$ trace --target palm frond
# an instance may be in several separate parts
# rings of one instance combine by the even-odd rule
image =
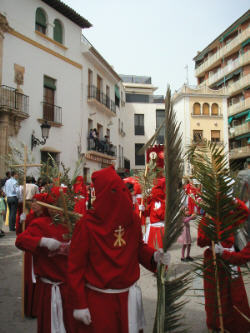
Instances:
[[[164,155],[166,187],[166,196],[165,223],[163,239],[163,249],[165,253],[175,242],[183,229],[182,212],[181,208],[183,200],[183,193],[181,184],[183,171],[181,151],[181,136],[179,133],[179,126],[176,121],[171,100],[171,92],[168,86],[165,102],[165,132]],[[154,333],[177,332],[182,327],[180,311],[185,303],[177,300],[183,295],[189,283],[189,279],[185,279],[184,276],[169,281],[165,265],[158,265],[157,272],[157,286],[158,290],[156,316],[155,318]],[[185,331],[182,328],[181,332]]]

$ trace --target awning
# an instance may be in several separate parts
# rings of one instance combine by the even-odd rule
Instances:
[[[229,30],[221,37],[219,41],[222,42],[224,41],[226,37],[228,37],[233,31],[234,33],[234,30],[238,28],[241,24],[249,19],[250,15],[246,15],[248,16],[244,17],[239,21],[238,22],[238,23]]]
[[[39,150],[41,151],[51,153],[61,153],[61,151],[53,147],[47,146],[45,147],[43,147]]]
[[[44,78],[44,87],[54,90],[56,90],[55,80],[46,76]]]
[[[216,84],[217,87],[221,85],[223,83],[229,80],[234,76],[237,75],[242,72],[242,68],[239,68],[239,69],[229,74],[223,78],[218,82]]]
[[[246,138],[250,138],[250,133],[246,133],[246,134],[241,135],[235,138],[235,140],[240,140]]]
[[[248,110],[248,116],[246,118],[245,122],[246,122],[250,121],[250,110]]]
[[[241,117],[247,114],[249,114],[249,112],[250,110],[246,110],[244,111],[234,115],[234,119],[240,118]]]
[[[118,86],[116,84],[115,87],[115,95],[119,100],[120,98],[120,91]]]
[[[242,44],[242,48],[249,44],[250,42],[250,38],[249,38],[244,42]]]
[[[231,115],[228,119],[228,123],[229,125],[232,121],[234,117],[232,116]]]

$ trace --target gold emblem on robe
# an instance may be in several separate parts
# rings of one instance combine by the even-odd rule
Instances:
[[[119,226],[114,232],[114,237],[115,235],[116,239],[114,243],[114,247],[121,247],[126,245],[126,241],[122,238],[125,232],[123,227]]]

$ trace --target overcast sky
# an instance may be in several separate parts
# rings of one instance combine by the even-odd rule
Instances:
[[[119,74],[127,74],[151,76],[153,84],[159,88],[155,93],[164,95],[168,82],[171,86],[172,91],[179,88],[187,79],[187,72],[184,66],[188,65],[188,74],[189,84],[195,84],[193,57],[204,48],[237,19],[249,9],[250,0],[139,0],[62,0],[90,22],[93,26],[82,31],[87,38],[115,70]]]

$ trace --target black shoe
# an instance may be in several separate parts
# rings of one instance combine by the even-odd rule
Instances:
[[[193,261],[194,259],[192,257],[188,256],[187,258],[186,256],[186,261]]]
[[[5,232],[1,230],[0,231],[0,237],[1,237],[5,236]]]
[[[186,262],[187,261],[186,258],[181,258],[181,261]]]

